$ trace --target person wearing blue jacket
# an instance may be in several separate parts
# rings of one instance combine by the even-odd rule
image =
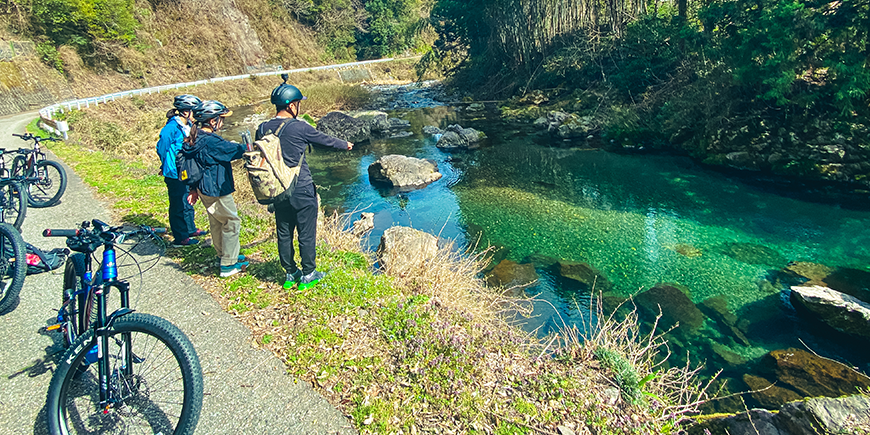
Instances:
[[[174,239],[173,246],[177,247],[195,245],[200,242],[192,237],[206,236],[207,232],[196,228],[194,220],[195,212],[193,206],[186,201],[189,190],[188,186],[179,180],[175,161],[176,155],[181,148],[184,140],[189,134],[191,123],[192,109],[201,102],[199,98],[193,95],[184,94],[175,97],[173,104],[174,108],[167,112],[167,122],[160,132],[160,136],[156,146],[156,150],[161,162],[160,170],[167,188],[169,203],[169,224]]]
[[[191,190],[187,201],[194,205],[198,198],[202,200],[208,214],[213,245],[220,258],[220,277],[226,277],[244,271],[248,263],[243,255],[239,255],[240,247],[239,239],[241,223],[233,196],[235,189],[231,162],[241,158],[246,149],[243,144],[226,140],[215,133],[223,127],[224,118],[233,114],[227,107],[218,101],[208,100],[201,103],[193,109],[193,116],[197,124],[191,131],[188,140],[196,151],[197,162],[202,166],[202,177]]]

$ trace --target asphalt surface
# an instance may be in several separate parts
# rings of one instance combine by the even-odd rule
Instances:
[[[131,279],[131,301],[136,310],[168,319],[186,333],[197,351],[204,372],[204,394],[203,407],[196,434],[354,434],[351,422],[308,385],[287,374],[283,363],[268,351],[253,348],[249,342],[250,330],[221,309],[210,295],[168,259],[162,258],[156,266],[144,274],[144,286]],[[0,434],[46,434],[45,397],[56,363],[64,351],[60,334],[45,331],[46,326],[52,324],[61,300],[62,272],[61,268],[54,272],[27,276],[18,304],[0,316]],[[64,246],[63,238],[42,238],[41,233],[44,228],[74,228],[78,223],[96,218],[113,223],[107,206],[96,199],[91,191],[65,164],[69,182],[60,204],[49,208],[29,208],[22,228],[24,240],[45,250]],[[0,147],[16,148],[25,143],[10,134],[25,132],[25,126],[37,116],[36,112],[0,118]]]

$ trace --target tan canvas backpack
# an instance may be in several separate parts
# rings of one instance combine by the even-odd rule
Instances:
[[[299,163],[294,167],[289,167],[284,163],[279,136],[285,125],[298,120],[288,118],[279,127],[276,132],[266,134],[260,139],[253,142],[252,150],[244,153],[243,157],[247,173],[254,195],[259,203],[265,205],[272,204],[285,195],[292,195],[301,169],[303,159],[300,155]]]

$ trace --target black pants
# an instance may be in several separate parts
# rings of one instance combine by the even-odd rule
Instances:
[[[189,190],[186,184],[176,179],[163,177],[167,188],[169,200],[169,223],[173,236],[176,241],[181,241],[188,238],[196,229],[194,218],[194,207],[187,202],[187,197]]]
[[[318,209],[315,188],[313,184],[298,186],[292,196],[275,204],[275,211],[278,251],[281,264],[288,273],[292,273],[298,269],[294,257],[294,228],[298,233],[302,272],[306,275],[314,271],[316,267],[316,236]]]

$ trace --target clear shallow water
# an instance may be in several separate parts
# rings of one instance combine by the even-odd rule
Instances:
[[[662,282],[687,286],[692,302],[698,304],[711,297],[724,296],[730,311],[753,325],[745,328],[749,346],[707,319],[695,337],[673,339],[672,350],[678,355],[690,350],[693,361],[707,361],[708,373],[723,368],[734,390],[745,389],[740,377],[754,370],[754,362],[771,350],[792,347],[805,348],[799,339],[820,354],[870,370],[870,356],[865,345],[831,336],[797,318],[788,302],[786,288],[775,280],[776,273],[790,261],[808,261],[835,267],[866,270],[870,262],[870,212],[860,199],[848,199],[843,204],[810,202],[767,191],[735,178],[702,168],[686,158],[648,155],[620,155],[570,145],[538,134],[529,126],[506,125],[497,117],[459,112],[447,107],[428,107],[390,112],[411,122],[411,137],[374,140],[349,152],[318,148],[307,157],[324,206],[342,211],[375,212],[375,226],[368,243],[375,248],[384,230],[394,225],[405,225],[465,244],[479,240],[481,245],[500,246],[498,259],[534,263],[541,280],[526,292],[548,302],[536,303],[536,316],[528,321],[528,328],[549,331],[566,323],[583,323],[588,317],[589,291],[560,279],[548,265],[555,259],[586,262],[601,271],[613,285],[610,294],[627,298]],[[399,154],[435,160],[444,178],[422,189],[402,194],[370,185],[367,167],[382,155]],[[490,139],[478,150],[445,153],[436,148],[434,140],[420,133],[425,124],[441,127],[456,123],[486,132]],[[235,139],[239,135],[232,129],[224,136]]]

